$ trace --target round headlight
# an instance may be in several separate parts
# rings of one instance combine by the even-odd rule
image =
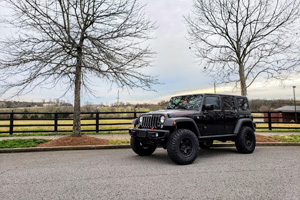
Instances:
[[[142,115],[139,119],[139,122],[142,123],[143,119]]]
[[[162,123],[166,122],[165,121],[165,116],[161,116],[160,121]]]

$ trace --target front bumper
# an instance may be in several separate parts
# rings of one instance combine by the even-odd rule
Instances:
[[[167,138],[169,136],[170,132],[169,130],[151,129],[134,129],[132,128],[128,130],[130,135],[135,137],[148,139],[151,140],[161,140]]]

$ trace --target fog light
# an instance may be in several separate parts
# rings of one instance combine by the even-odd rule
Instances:
[[[159,134],[157,133],[155,135],[157,138]]]

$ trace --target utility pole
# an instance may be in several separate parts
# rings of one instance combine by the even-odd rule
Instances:
[[[119,105],[119,101],[120,99],[119,95],[119,91],[118,89],[117,102],[117,107]]]
[[[294,102],[295,114],[295,121],[297,124],[297,115],[296,102],[295,90],[296,86],[293,86]]]
[[[216,83],[214,81],[214,92],[216,95]]]

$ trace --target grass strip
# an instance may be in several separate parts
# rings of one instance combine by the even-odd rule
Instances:
[[[19,148],[32,147],[36,147],[38,144],[43,143],[50,141],[51,140],[43,139],[10,139],[8,140],[4,140],[0,141],[0,148]]]
[[[130,143],[130,139],[109,139],[109,145],[129,145]]]
[[[287,135],[283,136],[277,135],[273,135],[275,136],[269,136],[270,138],[274,138],[282,142],[296,142],[300,143],[300,135]]]
[[[300,129],[275,129],[271,130],[265,129],[256,129],[255,133],[256,132],[271,132],[269,133],[276,132],[300,132]]]
[[[39,144],[47,142],[52,140],[42,139],[10,139],[8,140],[4,140],[0,141],[0,148],[22,148],[31,147],[35,147]],[[130,139],[109,139],[109,145],[129,145],[130,143]]]
[[[16,133],[12,135],[8,134],[0,134],[0,137],[12,137],[29,136],[49,136],[66,135],[70,135],[73,133],[71,132],[66,132],[62,133],[50,132],[46,133],[40,132],[36,132],[38,133]],[[119,134],[129,134],[128,131],[108,131],[96,133],[97,132],[84,132],[83,130],[82,135],[102,135]]]

